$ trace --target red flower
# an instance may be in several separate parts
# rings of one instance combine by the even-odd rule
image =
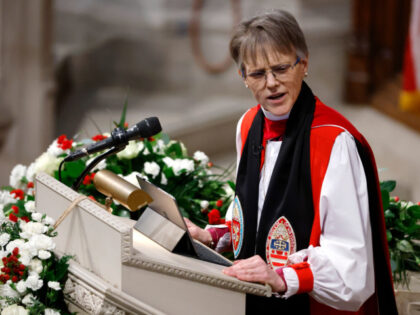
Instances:
[[[63,134],[59,136],[57,140],[58,145],[59,144],[62,144],[66,139],[67,141],[67,136],[64,134]]]
[[[19,212],[19,208],[15,205],[14,204],[11,208],[13,211],[13,213],[18,214]]]
[[[20,189],[16,189],[14,190],[13,190],[9,193],[15,196],[13,197],[16,199],[18,199],[23,200],[24,196],[24,192]]]
[[[20,264],[18,268],[20,269],[18,270],[24,271],[26,267],[24,266],[26,265]]]
[[[13,276],[12,278],[12,282],[16,283],[17,281],[18,283],[18,277],[17,276]]]
[[[126,130],[129,126],[128,122],[124,122],[124,127]]]
[[[92,137],[93,142],[94,141],[101,141],[107,138],[107,137],[101,134],[98,134]]]
[[[416,203],[418,204],[416,205],[419,205],[420,207],[420,201]]]
[[[394,199],[395,202],[397,202],[401,199],[397,196],[395,196]]]
[[[220,213],[218,209],[213,209],[207,214],[208,218],[209,224],[212,225],[220,224]]]
[[[217,207],[219,208],[223,206],[223,200],[219,199],[218,201],[217,199],[216,206]]]
[[[32,182],[28,182],[27,187],[28,189],[33,188],[34,188],[34,183]]]
[[[207,164],[208,168],[214,167],[213,166],[214,164],[212,162],[208,162]]]
[[[62,134],[64,135],[59,136],[57,140],[58,147],[59,147],[64,150],[70,149],[72,147],[73,141],[74,140],[71,140],[67,139],[66,135]]]
[[[89,196],[87,197],[91,199],[95,201],[97,200],[91,195]]]
[[[15,247],[12,252],[12,253],[14,256],[18,256],[19,252],[19,248],[17,247]]]
[[[18,220],[18,218],[12,213],[10,213],[9,216],[9,220],[16,223]]]
[[[87,175],[86,175],[83,180],[83,184],[86,185],[87,185],[91,184],[93,180],[96,173],[92,173]]]

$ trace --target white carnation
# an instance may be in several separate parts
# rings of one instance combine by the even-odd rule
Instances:
[[[168,167],[172,167],[174,165],[174,161],[173,159],[169,157],[165,157],[164,159],[163,157],[163,161]]]
[[[201,210],[202,209],[208,209],[209,205],[209,202],[206,200],[202,200],[200,203]]]
[[[144,172],[147,174],[152,175],[152,178],[155,178],[160,173],[160,169],[159,165],[155,162],[145,162],[144,167]]]
[[[33,163],[31,163],[27,169],[26,177],[28,181],[33,182],[35,178],[35,167],[36,165],[34,161]]]
[[[43,219],[43,223],[47,225],[51,226],[55,224],[55,220],[52,218],[48,216],[47,216]],[[48,229],[49,228],[46,228],[46,232]]]
[[[49,251],[43,250],[39,250],[38,255],[39,258],[43,260],[49,259],[51,257],[51,253]]]
[[[149,148],[145,148],[143,152],[143,155],[149,155],[150,153],[148,149]]]
[[[32,213],[31,217],[33,218],[31,219],[37,222],[41,222],[43,215],[42,213],[35,212],[33,213]]]
[[[16,287],[17,291],[21,294],[25,293],[26,289],[27,289],[25,280],[20,280],[16,285]]]
[[[160,139],[158,141],[157,139],[156,145],[153,149],[155,150],[153,151],[159,154],[163,154],[164,153],[165,145],[164,141]]]
[[[58,144],[57,140],[58,139],[54,140],[52,144],[48,147],[47,152],[49,154],[55,157],[56,157],[62,154],[67,152],[67,150],[64,150],[58,146]]]
[[[5,205],[10,203],[14,203],[16,202],[15,198],[11,195],[9,191],[0,191],[0,204]]]
[[[31,201],[27,201],[24,205],[25,209],[27,212],[31,212],[31,213],[35,211],[36,210],[35,203],[34,201],[30,200]]]
[[[5,217],[3,209],[4,209],[4,205],[2,204],[0,204],[0,225],[8,219]]]
[[[33,272],[38,274],[42,272],[43,268],[43,266],[41,260],[35,258],[31,260],[28,266],[29,271],[32,273],[34,273]]]
[[[46,308],[44,311],[44,315],[60,315],[60,312],[56,310],[50,308]]]
[[[5,284],[1,285],[0,286],[0,296],[3,297],[14,298],[19,297],[18,291],[17,293],[12,287],[11,289],[10,285],[11,281],[9,279]]]
[[[198,162],[199,162],[200,165],[205,166],[209,162],[209,158],[204,152],[200,151],[196,151],[194,154],[193,158]]]
[[[6,251],[9,253],[13,253],[11,252],[15,249],[13,248],[18,248],[20,252],[23,248],[24,250],[24,244],[25,244],[24,240],[20,239],[16,239],[8,243],[6,247]]]
[[[38,250],[46,250],[50,251],[55,249],[55,244],[52,239],[52,238],[46,235],[42,234],[37,234],[39,235],[33,235],[30,239],[28,243],[31,248]]]
[[[16,304],[14,304],[4,308],[1,313],[1,315],[27,315],[30,313],[25,308]]]
[[[26,184],[22,182],[22,178],[25,177],[27,171],[27,167],[21,164],[17,164],[12,170],[9,178],[9,182],[10,186],[11,186],[18,189],[24,189],[26,188]]]
[[[0,233],[0,246],[4,246],[9,242],[10,238],[10,234],[6,233],[2,233],[1,235]]]
[[[137,141],[133,140],[131,141],[129,141],[128,145],[121,151],[117,153],[117,158],[120,159],[131,159],[135,158],[144,147],[144,145],[141,141]]]
[[[38,277],[40,276],[36,273],[31,273],[26,280],[26,284],[27,288],[32,289],[30,290],[36,291],[40,289],[43,285],[43,280]]]
[[[229,184],[225,184],[223,187],[223,188],[225,192],[228,197],[234,197],[235,193],[235,192]]]
[[[22,300],[22,302],[24,305],[31,306],[33,305],[35,298],[36,297],[32,294],[30,293],[26,295]]]
[[[174,172],[175,175],[179,176],[184,169],[188,175],[190,173],[193,171],[194,171],[194,163],[192,160],[186,159],[175,159],[172,168]]]
[[[48,229],[44,224],[37,222],[31,222],[25,223],[27,222],[22,222],[20,226],[22,231],[20,234],[21,238],[28,239],[32,236],[38,234],[42,234],[48,231]]]
[[[48,287],[52,288],[52,289],[57,291],[61,290],[60,283],[56,281],[49,281],[48,283]]]

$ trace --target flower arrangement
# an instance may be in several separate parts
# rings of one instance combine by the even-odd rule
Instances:
[[[53,251],[55,247],[53,237],[57,235],[54,231],[54,220],[46,215],[36,212],[33,193],[33,182],[28,182],[24,188],[22,182],[15,182],[11,181],[21,188],[6,188],[0,192],[0,304],[1,314],[70,314],[64,301],[63,290],[68,272],[68,264],[69,256],[57,257]],[[12,174],[22,174],[23,168],[17,166]]]
[[[408,287],[409,283],[408,270],[415,271],[420,271],[420,225],[417,223],[420,218],[420,203],[414,204],[413,202],[400,200],[399,196],[389,196],[396,186],[396,181],[385,181],[380,183],[382,196],[383,205],[387,231],[387,237],[391,261],[391,266],[393,274],[394,282],[400,283],[404,286]]]

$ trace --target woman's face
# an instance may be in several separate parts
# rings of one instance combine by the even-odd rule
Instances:
[[[249,88],[260,105],[266,110],[277,116],[285,115],[290,112],[300,92],[302,81],[307,71],[308,65],[307,58],[301,60],[297,58],[295,53],[287,54],[278,53],[273,51],[268,51],[266,59],[263,53],[258,53],[255,61],[244,62],[245,68],[245,83]]]

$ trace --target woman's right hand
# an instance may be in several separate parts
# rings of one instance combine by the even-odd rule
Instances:
[[[212,238],[210,232],[206,230],[199,227],[193,223],[187,218],[184,217],[184,220],[187,226],[189,232],[191,236],[195,239],[208,246],[212,243]]]

